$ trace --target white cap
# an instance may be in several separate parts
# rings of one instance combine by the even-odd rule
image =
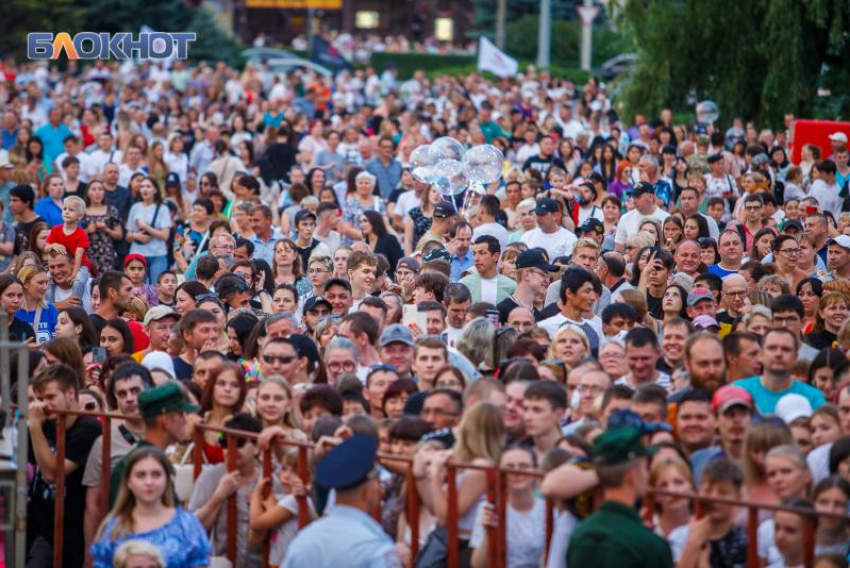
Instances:
[[[171,377],[176,379],[176,374],[172,358],[166,352],[160,351],[154,351],[149,353],[143,358],[142,365],[149,370],[160,369],[168,373]]]
[[[833,243],[846,249],[850,250],[850,236],[841,234],[835,237],[827,240],[827,245],[833,244]]]
[[[846,144],[848,141],[848,135],[843,132],[835,132],[829,136],[829,139],[834,142],[840,142]]]
[[[775,414],[783,420],[786,424],[790,425],[796,420],[803,417],[810,417],[813,412],[812,406],[806,398],[798,394],[790,393],[783,396],[777,403],[775,407]]]
[[[0,169],[9,168],[13,168],[14,166],[9,161],[6,155],[4,154],[0,156]]]

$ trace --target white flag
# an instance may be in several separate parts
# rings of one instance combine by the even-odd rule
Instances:
[[[480,37],[478,56],[478,71],[489,71],[501,78],[510,77],[517,75],[519,68],[517,60],[509,56],[500,50],[488,39],[484,36]]]

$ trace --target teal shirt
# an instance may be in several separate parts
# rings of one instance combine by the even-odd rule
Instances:
[[[643,525],[635,509],[614,501],[604,501],[598,510],[578,525],[573,532],[567,554],[567,566],[572,567],[613,568],[672,568],[673,564],[671,552],[665,540]]]
[[[789,389],[777,392],[769,390],[761,384],[759,376],[749,378],[736,381],[733,384],[741,387],[748,391],[752,396],[758,410],[761,414],[774,414],[777,402],[785,395],[791,393],[800,395],[806,398],[810,403],[814,411],[825,403],[825,398],[822,392],[816,388],[792,379]]]

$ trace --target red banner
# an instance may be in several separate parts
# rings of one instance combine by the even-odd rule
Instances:
[[[829,158],[833,152],[829,136],[837,132],[842,132],[850,138],[850,122],[825,121],[821,120],[799,119],[795,121],[793,151],[791,158],[793,163],[799,164],[801,157],[801,153],[802,147],[806,144],[812,144],[821,148],[821,155],[822,159]]]

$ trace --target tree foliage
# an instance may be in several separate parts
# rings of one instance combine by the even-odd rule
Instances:
[[[722,120],[730,121],[733,116],[759,120],[766,124],[779,125],[785,112],[807,117],[813,112],[818,87],[835,81],[835,77],[846,76],[850,61],[846,58],[847,38],[844,32],[850,15],[850,4],[845,0],[689,0],[627,0],[619,22],[621,29],[632,38],[639,61],[623,90],[623,101],[629,114],[636,112],[655,114],[665,107],[692,109],[696,100],[711,98],[719,105]]]
[[[23,60],[26,56],[27,34],[32,32],[69,31],[64,26],[77,30],[83,21],[83,12],[73,0],[54,0],[47,2],[40,0],[3,0],[0,4],[1,15],[0,16],[0,56],[11,56]],[[56,29],[58,22],[62,22],[63,29]]]
[[[580,64],[581,23],[577,20],[553,20],[551,35],[552,45],[551,62],[555,65],[578,68]],[[510,20],[506,27],[506,38],[505,49],[513,57],[532,61],[536,61],[539,18],[535,15],[529,15],[516,20]],[[630,43],[620,34],[613,31],[606,25],[595,25],[593,31],[592,66],[598,66],[610,57],[631,49]]]

